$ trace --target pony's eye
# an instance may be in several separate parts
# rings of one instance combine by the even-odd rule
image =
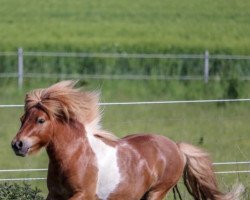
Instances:
[[[37,121],[37,123],[42,124],[45,122],[45,119],[41,118],[38,118]]]

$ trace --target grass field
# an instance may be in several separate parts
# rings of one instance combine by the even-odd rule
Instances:
[[[201,147],[210,152],[214,162],[235,161],[245,161],[249,160],[249,147],[250,143],[249,128],[249,114],[250,104],[247,102],[243,103],[234,103],[218,104],[214,103],[198,104],[181,104],[122,106],[108,106],[102,107],[104,113],[103,120],[103,125],[105,129],[111,131],[121,137],[128,134],[141,132],[154,133],[165,135],[176,141],[185,141]],[[131,101],[164,100],[191,99],[184,96],[195,94],[194,98],[201,99],[212,98],[213,94],[215,99],[219,93],[215,91],[219,86],[218,82],[214,83],[210,82],[210,93],[206,92],[202,93],[193,86],[189,87],[183,83],[179,83],[167,82],[133,81],[93,81],[89,80],[85,86],[87,90],[99,89],[102,93],[102,102]],[[47,157],[44,151],[32,157],[20,158],[15,156],[10,147],[10,142],[18,129],[19,125],[19,118],[22,112],[22,108],[0,108],[0,117],[1,121],[0,132],[1,137],[0,144],[2,153],[0,160],[1,169],[36,168],[47,168]],[[13,103],[22,104],[25,92],[33,88],[46,87],[56,80],[25,80],[25,87],[23,91],[19,91],[16,86],[16,82],[12,80],[7,80],[1,84],[0,91],[1,97],[0,104],[11,104]],[[226,174],[217,176],[221,188],[226,192],[235,182],[242,182],[247,189],[245,199],[249,198],[250,177],[249,173],[244,173],[240,174]],[[1,174],[1,177],[46,177],[46,172],[33,173],[23,173]],[[234,166],[224,166],[216,167],[216,171],[237,170],[250,170],[250,165],[236,165]],[[35,181],[31,184],[42,189],[44,194],[46,194],[46,186],[44,181]],[[250,97],[249,90],[250,85],[245,82],[245,94],[246,99]],[[201,88],[205,86],[202,82],[194,82]],[[168,90],[168,84],[172,84],[172,90]],[[184,188],[181,187],[184,197],[186,194]],[[181,90],[180,94],[174,93]],[[190,199],[187,195],[184,199]],[[81,81],[79,85],[84,84]]]
[[[110,0],[105,1],[89,0],[56,0],[32,1],[0,0],[0,52],[9,51],[15,51],[20,46],[26,51],[109,52],[142,53],[203,53],[206,49],[212,54],[250,54],[250,28],[249,24],[250,14],[250,1],[242,0],[226,0],[212,1],[206,0],[172,1],[128,0],[124,1]],[[176,141],[185,141],[201,147],[210,152],[214,162],[233,161],[250,161],[249,111],[250,107],[250,102],[234,103],[174,104],[125,106],[104,106],[103,127],[121,137],[131,133],[144,132],[155,133],[165,135]],[[217,77],[219,81],[209,81],[208,85],[200,81],[162,81],[154,80],[146,81],[112,80],[88,80],[80,81],[79,85],[91,90],[99,89],[102,93],[102,102],[147,101],[174,100],[240,98],[250,98],[250,83],[246,81],[240,81],[241,76],[249,76],[249,61],[217,60],[210,60],[210,75]],[[25,57],[24,62],[24,72],[95,74],[114,74],[188,76],[203,75],[203,60],[152,60],[148,61],[133,59],[119,59],[115,60],[63,58]],[[0,169],[47,168],[48,160],[45,151],[32,157],[22,158],[16,157],[10,147],[10,142],[20,126],[19,118],[23,112],[23,108],[0,108],[0,153]],[[60,79],[33,79],[25,78],[23,90],[18,90],[16,80],[8,78],[0,78],[0,104],[22,104],[26,92],[35,88],[46,87]],[[250,198],[250,173],[245,173],[216,175],[221,189],[227,191],[235,182],[241,182],[246,186],[245,200]],[[0,73],[16,72],[17,61],[16,57],[0,56]],[[46,177],[46,172],[0,174],[0,178],[21,177]],[[218,166],[215,171],[238,170],[250,170],[250,165]],[[45,197],[47,192],[45,181],[35,181],[30,183],[41,188]],[[190,199],[184,189],[180,187],[185,200]]]
[[[15,50],[20,46],[27,50],[73,51],[116,52],[147,52],[151,53],[156,52],[178,52],[196,52],[200,53],[207,49],[211,52],[243,54],[250,54],[250,37],[249,17],[250,2],[243,0],[229,0],[211,1],[207,0],[203,1],[196,0],[184,1],[179,0],[173,1],[159,1],[142,0],[134,1],[130,0],[119,2],[115,0],[102,1],[92,0],[76,0],[68,1],[64,0],[42,1],[37,2],[31,1],[0,0],[0,17],[1,21],[0,26],[0,51],[11,50]]]

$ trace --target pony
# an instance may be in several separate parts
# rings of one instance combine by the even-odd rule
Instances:
[[[21,127],[12,141],[11,145],[16,155],[23,157],[35,153],[45,146],[49,159],[47,181],[48,193],[47,200],[158,200],[162,200],[170,190],[176,186],[178,181],[183,177],[185,185],[195,200],[237,200],[243,190],[242,184],[226,194],[219,191],[209,154],[199,148],[187,143],[177,143],[162,135],[141,133],[119,138],[113,134],[103,130],[100,124],[101,116],[99,105],[99,94],[95,92],[84,91],[75,87],[76,82],[70,81],[62,81],[44,89],[36,89],[27,94],[25,99],[24,114],[21,118]]]

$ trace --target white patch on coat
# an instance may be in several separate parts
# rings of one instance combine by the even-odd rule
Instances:
[[[96,193],[99,198],[103,200],[106,200],[109,196],[116,188],[120,181],[120,174],[118,165],[117,160],[117,149],[104,143],[103,141],[95,137],[93,133],[96,129],[92,126],[86,126],[87,136],[89,142],[92,149],[96,156],[97,160],[98,175]]]

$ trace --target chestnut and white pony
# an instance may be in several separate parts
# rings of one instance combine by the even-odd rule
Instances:
[[[49,159],[47,182],[49,193],[46,200],[95,200],[99,199],[106,200],[161,200],[175,186],[182,176],[189,193],[197,200],[235,200],[239,198],[242,186],[226,194],[221,193],[217,186],[211,162],[207,153],[198,148],[186,143],[176,143],[161,135],[145,134],[130,135],[120,139],[109,133],[102,130],[99,123],[101,116],[98,105],[98,94],[79,90],[74,88],[75,82],[69,81],[63,81],[44,89],[38,89],[27,94],[25,101],[25,112],[21,119],[21,128],[11,143],[16,155],[25,156],[33,153],[45,146]]]

